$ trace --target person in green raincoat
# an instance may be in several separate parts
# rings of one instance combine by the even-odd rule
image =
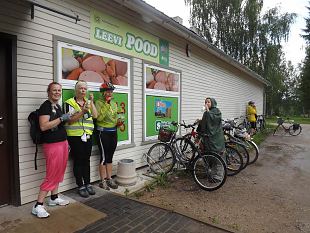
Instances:
[[[222,127],[222,116],[221,112],[217,107],[217,103],[215,99],[213,98],[207,97],[205,100],[205,111],[203,114],[203,116],[198,129],[201,133],[206,134],[206,136],[204,140],[205,151],[210,151],[218,153],[220,153],[225,149],[224,135]]]

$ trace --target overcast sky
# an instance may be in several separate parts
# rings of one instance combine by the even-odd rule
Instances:
[[[308,16],[308,11],[306,6],[310,5],[307,0],[264,0],[264,11],[275,6],[279,6],[282,13],[283,12],[296,13],[297,15],[296,22],[292,25],[291,30],[290,37],[288,43],[283,44],[283,48],[286,55],[286,60],[291,60],[294,65],[296,65],[304,59],[305,55],[305,42],[299,35],[303,33],[302,31],[305,27],[305,22],[304,18]],[[190,14],[189,12],[189,8],[185,6],[184,0],[169,0],[171,1],[163,0],[146,0],[144,1],[153,6],[158,10],[162,12],[171,17],[180,16],[183,20],[183,25],[189,28],[189,18]]]

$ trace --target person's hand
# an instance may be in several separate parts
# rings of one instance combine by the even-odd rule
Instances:
[[[94,97],[93,93],[90,93],[89,96],[89,100],[93,102],[94,98]]]
[[[62,116],[60,118],[61,122],[65,122],[69,120],[70,118],[70,114],[68,113],[66,114],[62,114]]]
[[[82,110],[84,114],[85,113],[88,112],[90,108],[90,104],[86,103],[85,104]]]
[[[205,103],[205,110],[208,111],[209,111],[209,109],[207,103]]]

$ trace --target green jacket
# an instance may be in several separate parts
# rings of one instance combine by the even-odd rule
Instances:
[[[101,127],[106,128],[113,128],[117,126],[117,106],[115,102],[113,101],[110,102],[110,104],[108,103],[101,97],[96,101],[95,105],[98,112],[97,123],[97,129]]]
[[[222,116],[220,111],[217,107],[217,103],[215,99],[214,98],[210,98],[211,102],[211,108],[207,111],[204,112],[200,125],[200,131],[203,133],[209,135],[205,138],[204,142],[206,151],[220,152],[224,150],[225,146],[223,129],[222,128]]]

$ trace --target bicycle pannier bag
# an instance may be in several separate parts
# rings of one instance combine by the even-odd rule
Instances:
[[[293,125],[293,130],[295,131],[299,129],[300,125],[301,124],[295,123]]]
[[[169,142],[172,136],[172,131],[170,129],[166,128],[160,128],[159,130],[158,139],[163,142]]]

